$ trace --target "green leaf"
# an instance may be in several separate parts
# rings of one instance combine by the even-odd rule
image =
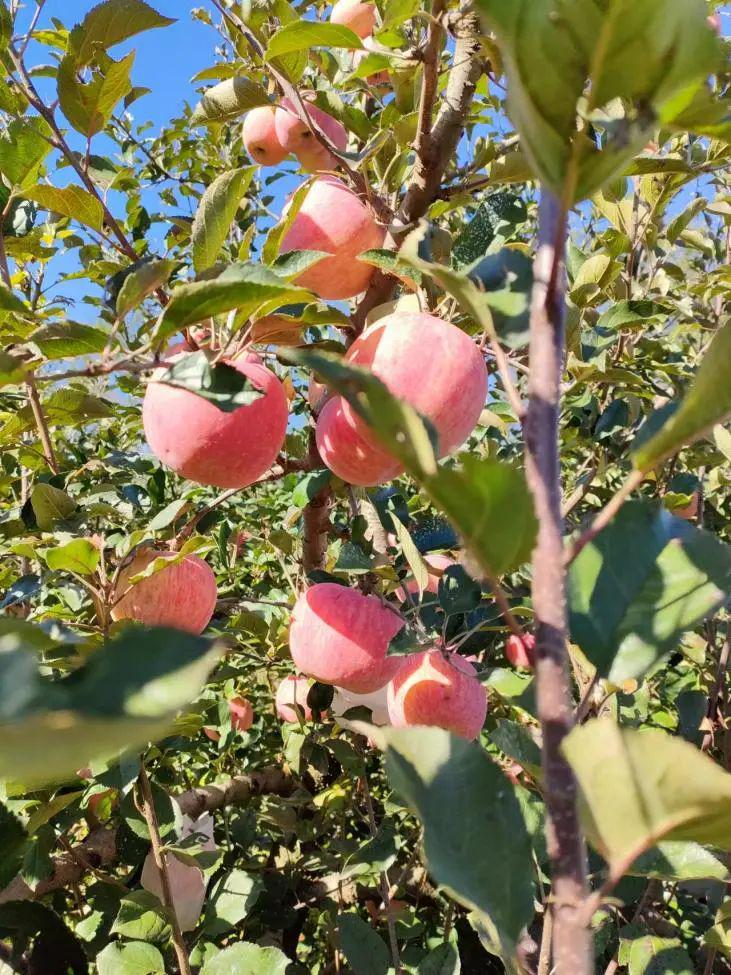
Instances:
[[[46,823],[34,834],[29,837],[27,847],[25,851],[21,873],[22,878],[31,890],[35,890],[40,882],[47,879],[53,872],[53,863],[51,859],[51,854],[55,847],[57,839],[54,829]]]
[[[281,242],[293,223],[309,191],[311,184],[310,180],[306,180],[293,192],[286,209],[279,221],[269,230],[262,249],[262,260],[267,264],[273,264],[278,256]]]
[[[4,138],[0,138],[0,172],[11,187],[21,187],[31,178],[35,178],[41,164],[52,148],[50,140],[51,134],[47,124],[39,117],[28,118],[24,117],[10,121]]]
[[[628,975],[695,975],[696,969],[689,955],[678,939],[665,938],[653,935],[645,935],[626,940],[622,939],[618,959],[627,969]]]
[[[171,502],[155,515],[148,524],[149,531],[159,531],[171,525],[190,504],[189,498],[177,498]]]
[[[446,614],[467,613],[476,608],[481,601],[482,593],[480,584],[469,576],[464,567],[459,565],[448,566],[439,579],[438,590],[438,602]]]
[[[695,843],[686,841],[664,841],[640,856],[633,864],[629,872],[633,875],[673,881],[679,881],[712,878],[726,883],[731,882],[731,872],[721,853]]]
[[[163,314],[156,337],[160,342],[177,331],[210,317],[236,309],[242,319],[249,316],[266,302],[274,300],[283,303],[315,300],[309,291],[287,282],[267,268],[256,264],[237,264],[229,267],[214,279],[181,285],[172,292],[171,299]]]
[[[347,913],[338,916],[337,923],[340,947],[354,975],[387,975],[390,967],[390,957],[388,949],[382,938],[363,920],[357,914]]]
[[[57,521],[61,521],[69,517],[77,509],[77,503],[64,491],[44,483],[37,483],[31,492],[30,501],[39,527],[44,531],[49,530]]]
[[[226,172],[217,177],[204,193],[199,204],[192,226],[192,248],[194,269],[199,273],[214,265],[219,255],[221,248],[229,233],[233,219],[249,186],[255,170],[253,166]]]
[[[477,743],[464,741],[438,728],[388,729],[369,730],[379,746],[385,749],[389,782],[417,814],[424,828],[424,851],[429,871],[438,883],[462,904],[478,912],[482,922],[490,931],[506,959],[512,959],[520,933],[533,916],[532,852],[522,813],[512,785]],[[458,829],[455,825],[455,808],[460,810]]]
[[[144,942],[133,941],[125,943],[115,942],[107,945],[96,957],[96,963],[98,975],[165,975],[165,969],[163,957],[158,949],[152,945]]]
[[[118,913],[111,929],[111,934],[117,934],[129,939],[157,944],[165,943],[170,938],[170,921],[164,916],[159,899],[153,894],[145,890],[137,890],[127,894],[120,900]]]
[[[299,508],[304,508],[325,486],[329,484],[332,478],[332,473],[328,470],[318,470],[309,472],[303,476],[294,489],[292,493],[292,503]]]
[[[273,947],[261,947],[255,944],[242,942],[226,948],[204,964],[201,970],[200,975],[267,975],[284,975],[290,963],[289,959],[278,949]]]
[[[61,189],[45,184],[38,184],[23,191],[23,196],[36,202],[43,208],[86,225],[97,231],[101,231],[104,217],[103,207],[99,200],[81,187],[71,185]]]
[[[20,871],[28,843],[26,831],[20,820],[0,802],[0,844],[4,853],[0,861],[0,889],[4,889]]]
[[[534,777],[540,778],[541,772],[541,750],[526,726],[506,719],[499,719],[494,729],[490,731],[488,737],[506,756],[512,759],[525,768]]]
[[[290,280],[297,277],[303,272],[316,264],[325,257],[330,256],[327,252],[312,250],[296,250],[287,252],[278,256],[272,265],[272,269],[282,277]]]
[[[252,384],[246,375],[224,362],[212,363],[204,349],[183,356],[158,375],[155,375],[155,381],[191,391],[208,401],[224,412],[232,412],[242,406],[250,405],[263,395],[262,391]]]
[[[235,78],[227,79],[207,90],[194,110],[191,119],[192,125],[220,123],[235,119],[254,108],[271,104],[265,89],[247,77],[240,76]]]
[[[32,317],[32,313],[29,307],[7,287],[4,283],[0,283],[0,311],[5,312],[15,312],[27,318]]]
[[[645,143],[649,132],[683,110],[719,63],[719,43],[706,23],[707,7],[701,0],[687,0],[670,6],[662,0],[614,0],[610,3],[562,4],[557,11],[555,0],[478,0],[488,28],[495,31],[508,78],[508,111],[536,175],[547,187],[569,204],[588,196],[618,173]],[[601,151],[597,149],[577,117],[602,120],[598,112],[616,99],[624,100],[625,114],[608,122]]]
[[[50,569],[57,571],[67,571],[82,575],[90,575],[94,573],[99,563],[100,555],[99,551],[93,543],[86,539],[76,539],[56,548],[44,550],[44,557]]]
[[[175,266],[175,261],[168,259],[148,261],[131,273],[126,276],[117,296],[116,303],[116,313],[118,318],[123,318],[132,310],[140,305],[144,298],[167,282]]]
[[[261,879],[255,875],[239,869],[234,869],[222,877],[217,883],[212,892],[207,895],[205,909],[204,926],[207,934],[216,935],[226,933],[241,923],[251,912],[264,888]]]
[[[390,511],[390,516],[394,529],[397,538],[410,569],[411,573],[419,588],[420,597],[427,588],[429,578],[429,571],[426,563],[417,548],[407,529],[398,518],[394,511]]]
[[[23,382],[27,376],[29,369],[24,360],[5,352],[0,352],[0,388],[7,386],[12,386],[17,385]]]
[[[430,951],[420,962],[417,969],[417,975],[461,975],[461,963],[457,949],[453,944],[445,943]]]
[[[103,71],[95,71],[87,84],[77,78],[78,65],[73,56],[67,55],[60,64],[57,76],[59,104],[64,114],[76,131],[89,138],[104,130],[112,115],[114,108],[132,89],[131,72],[136,53],[131,52],[118,63],[110,58],[106,60]]]
[[[159,14],[143,0],[104,0],[88,12],[81,23],[74,28],[69,37],[69,49],[80,66],[86,65],[95,58],[100,51],[105,51],[117,44],[144,31],[174,24],[175,20]]]
[[[38,675],[34,658],[25,647],[0,654],[0,678],[9,696],[5,706],[0,705],[0,776],[31,786],[73,778],[77,769],[97,758],[108,759],[123,749],[134,749],[165,736],[178,710],[192,703],[220,656],[221,647],[204,638],[173,629],[130,627],[97,651],[71,679],[53,682]]]
[[[664,321],[668,316],[668,311],[661,305],[649,300],[634,300],[624,299],[612,304],[599,318],[596,325],[597,329],[618,329],[635,326],[641,326],[654,321]]]
[[[618,727],[612,719],[591,720],[574,729],[564,741],[563,750],[577,777],[580,789],[582,820],[589,839],[614,870],[625,873],[639,856],[662,840],[685,840],[731,850],[731,776],[691,744],[656,729],[637,730]]]
[[[301,51],[308,51],[316,47],[362,49],[363,46],[360,39],[351,29],[341,25],[317,21],[298,20],[285,25],[275,32],[269,41],[265,58],[270,61],[281,56]]]
[[[731,320],[727,320],[716,333],[705,355],[692,384],[678,408],[655,435],[635,449],[633,456],[635,466],[642,471],[650,470],[682,448],[710,432],[715,425],[724,421],[731,413]]]
[[[44,326],[31,334],[30,340],[36,344],[45,358],[52,360],[69,357],[74,357],[103,352],[108,340],[108,334],[100,329],[87,325],[71,321],[48,325]]]
[[[727,899],[720,905],[712,927],[706,931],[702,942],[708,947],[714,948],[727,958],[731,958],[731,899]]]
[[[638,501],[627,503],[604,531],[582,550],[571,566],[568,577],[568,591],[571,636],[601,675],[618,684],[630,678],[639,678],[668,651],[674,648],[683,633],[693,628],[723,603],[731,586],[731,548],[709,533],[700,530],[664,510]]]
[[[537,525],[532,503],[523,472],[509,464],[490,459],[480,459],[468,454],[461,455],[458,467],[437,465],[429,428],[426,422],[413,408],[392,396],[381,382],[366,371],[344,364],[340,358],[301,350],[287,351],[287,358],[321,375],[328,386],[347,398],[355,410],[374,431],[391,453],[398,458],[440,510],[446,514],[486,573],[497,578],[528,560],[533,547]],[[506,510],[511,512],[510,520],[503,517]]]

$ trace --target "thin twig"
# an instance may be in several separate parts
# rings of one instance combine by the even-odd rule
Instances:
[[[706,716],[708,727],[705,733],[701,747],[701,751],[708,751],[713,742],[714,732],[714,726],[718,718],[724,694],[726,679],[729,667],[731,623],[727,623],[726,630],[726,635],[720,652],[713,686],[709,695]]]
[[[173,945],[178,964],[180,975],[191,975],[191,969],[187,950],[175,909],[168,872],[167,864],[159,829],[150,782],[143,763],[140,770],[139,781],[142,800],[142,813],[146,821],[150,835],[153,857],[160,876],[162,900],[170,919]]]
[[[28,375],[25,380],[28,398],[41,443],[44,457],[48,466],[54,474],[58,474],[59,468],[53,447],[47,422],[42,407],[34,376]]]
[[[390,897],[390,884],[387,871],[381,871],[379,886],[383,910],[386,916],[390,947],[395,975],[401,975],[402,967]],[[377,836],[377,827],[372,800],[366,774],[361,777],[361,782],[367,810],[369,829],[372,837]]]

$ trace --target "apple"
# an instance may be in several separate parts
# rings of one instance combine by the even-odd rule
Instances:
[[[178,560],[175,553],[146,548],[136,554],[131,563],[120,572],[115,591],[118,598],[111,610],[111,618],[116,621],[127,619],[138,621],[148,626],[167,626],[197,634],[203,632],[213,615],[217,599],[217,588],[214,573],[205,561],[192,553]],[[154,560],[159,558],[171,560],[171,564],[134,584],[130,584],[130,579],[145,570]]]
[[[242,128],[242,137],[245,149],[256,163],[263,166],[275,166],[282,162],[288,155],[288,150],[283,147],[277,135],[275,124],[276,110],[274,106],[260,106],[250,111],[245,117]]]
[[[236,696],[228,700],[228,707],[230,715],[232,728],[237,731],[246,732],[251,728],[254,720],[254,712],[253,707],[246,697]]]
[[[432,570],[428,574],[428,579],[425,592],[436,594],[438,591],[440,578],[449,567],[457,564],[455,560],[449,556],[438,553],[429,553],[423,557],[428,568]],[[400,601],[406,601],[406,592],[418,599],[419,587],[415,579],[410,575],[395,592]]]
[[[445,456],[463,444],[475,427],[483,410],[487,393],[487,373],[483,358],[477,346],[465,332],[437,317],[426,313],[396,312],[379,319],[362,333],[349,349],[345,359],[347,363],[369,370],[384,383],[393,395],[407,402],[430,421],[438,433],[438,456]],[[372,440],[373,434],[346,401],[343,408],[347,418],[366,440]]]
[[[337,395],[326,402],[318,417],[316,427],[316,441],[318,450],[323,461],[330,470],[347,483],[360,486],[370,486],[384,483],[403,473],[403,465],[370,439],[366,439],[350,422],[344,411],[344,400]]]
[[[387,685],[372,692],[365,694],[359,694],[340,688],[336,688],[332,706],[333,713],[336,717],[340,717],[350,710],[357,707],[363,707],[371,710],[371,720],[374,725],[382,726],[389,724],[389,719],[387,701]],[[397,660],[404,658],[393,658]]]
[[[297,669],[322,683],[329,684],[357,693],[370,693],[385,685],[400,666],[400,657],[386,657],[389,644],[403,626],[403,620],[378,598],[335,583],[319,583],[309,588],[299,596],[293,610],[289,638],[290,653]]]
[[[484,723],[487,711],[487,695],[484,687],[477,678],[474,666],[456,653],[442,653],[439,649],[409,655],[388,685],[388,711],[392,726],[399,727],[423,725],[440,727],[466,739],[478,737]]]
[[[374,267],[357,259],[358,255],[369,249],[382,247],[385,236],[385,228],[379,225],[369,207],[340,180],[332,176],[320,176],[313,181],[298,212],[282,241],[281,252],[300,250],[316,250],[330,254],[300,274],[296,280],[297,284],[312,291],[321,298],[331,300],[352,298],[366,289],[374,272]]]
[[[376,26],[376,5],[358,0],[338,0],[333,6],[330,15],[330,22],[347,27],[362,39],[371,34]]]
[[[305,721],[312,721],[312,709],[306,704],[311,685],[310,681],[305,677],[297,675],[288,675],[279,683],[275,696],[275,704],[277,713],[284,722],[293,723],[299,723],[300,719],[295,705],[301,710]]]
[[[291,99],[284,98],[275,113],[275,131],[277,140],[285,152],[294,154],[305,171],[314,172],[336,168],[338,160],[316,137],[310,128],[297,112]],[[308,104],[306,108],[310,120],[337,150],[346,150],[348,142],[347,132],[342,124],[317,106]]]
[[[152,453],[175,472],[192,481],[225,489],[244,487],[259,479],[274,463],[283,445],[288,421],[288,402],[282,383],[255,355],[245,354],[225,362],[242,374],[264,395],[228,413],[191,391],[166,384],[154,379],[148,384],[143,403],[143,423],[146,437]],[[178,353],[169,361],[179,361]]]
[[[533,669],[534,665],[534,658],[535,638],[532,634],[526,633],[522,639],[515,634],[511,634],[508,638],[506,645],[505,654],[509,662],[514,666],[523,669]]]

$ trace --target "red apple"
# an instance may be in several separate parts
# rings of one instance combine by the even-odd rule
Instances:
[[[485,688],[476,677],[473,665],[457,654],[443,654],[439,649],[409,655],[388,686],[388,711],[393,726],[400,727],[423,725],[440,727],[468,740],[477,737],[484,723],[487,711],[487,697]]]
[[[275,116],[276,110],[274,106],[260,106],[252,110],[246,115],[242,128],[242,137],[245,148],[254,161],[263,166],[275,166],[282,162],[288,155],[288,150],[283,147],[277,135],[275,125]]]
[[[293,723],[299,723],[300,718],[294,705],[301,709],[305,721],[312,721],[312,709],[306,704],[311,684],[307,678],[299,675],[289,675],[282,680],[277,689],[275,697],[275,704],[277,713],[284,722]]]
[[[297,284],[309,289],[322,298],[330,300],[348,299],[366,290],[374,271],[374,267],[356,258],[365,250],[382,247],[385,236],[385,228],[379,225],[369,207],[341,181],[331,176],[322,176],[313,181],[300,209],[284,237],[281,247],[282,253],[297,250],[317,250],[331,254],[297,276]]]
[[[183,477],[200,483],[225,489],[244,487],[259,479],[274,463],[283,445],[288,419],[288,401],[281,381],[262,364],[258,357],[247,354],[226,362],[248,378],[252,385],[263,393],[258,399],[231,412],[224,412],[212,403],[188,390],[167,385],[154,379],[148,384],[143,403],[143,425],[150,449],[160,460]]]
[[[159,558],[172,560],[176,558],[175,553],[158,551],[148,548],[138,553],[127,567],[120,573],[115,592],[117,600],[111,611],[112,620],[136,620],[148,626],[167,626],[198,634],[206,628],[214,612],[217,599],[217,588],[214,573],[205,561],[195,555],[187,555],[134,584],[130,584],[130,579],[145,570],[152,561]]]
[[[386,657],[389,644],[403,626],[403,621],[377,598],[335,583],[320,583],[309,588],[299,597],[293,610],[289,639],[290,653],[297,669],[322,683],[335,685],[357,693],[369,693],[385,685],[400,666],[400,657]]]
[[[364,438],[345,415],[343,398],[336,396],[326,402],[319,415],[316,427],[316,442],[322,460],[331,471],[348,483],[360,486],[370,486],[384,483],[403,473],[402,465],[370,439]]]
[[[337,24],[350,28],[361,39],[366,37],[372,33],[376,25],[376,8],[374,4],[355,0],[339,0],[333,5],[330,15],[330,23]]]
[[[508,638],[506,645],[505,653],[508,660],[513,666],[524,669],[533,669],[534,665],[534,658],[535,638],[532,634],[526,633],[522,639],[518,636],[512,633]]]

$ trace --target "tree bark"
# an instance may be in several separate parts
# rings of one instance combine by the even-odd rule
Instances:
[[[306,573],[324,568],[327,550],[330,525],[330,512],[333,498],[331,486],[327,484],[321,488],[304,509],[303,517],[304,529],[303,552],[303,568]],[[311,471],[325,466],[317,449],[314,430],[310,430],[309,435],[308,461]]]
[[[535,261],[530,324],[530,359],[529,404],[524,425],[527,475],[538,521],[538,539],[533,554],[533,603],[536,619],[536,676],[538,716],[542,726],[544,787],[548,816],[548,846],[552,864],[553,962],[555,975],[591,975],[591,935],[582,922],[580,906],[586,895],[586,852],[577,811],[577,787],[573,772],[561,752],[561,743],[574,724],[567,646],[567,625],[559,446],[560,391],[564,352],[565,271],[563,266],[566,232],[566,214],[555,197],[543,190],[539,210],[538,250]]]

